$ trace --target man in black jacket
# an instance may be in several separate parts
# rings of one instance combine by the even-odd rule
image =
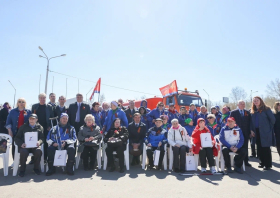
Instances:
[[[32,105],[32,109],[31,111],[32,113],[37,115],[39,124],[43,127],[44,131],[44,136],[47,137],[48,133],[52,126],[51,127],[51,122],[49,118],[53,118],[54,116],[54,114],[52,106],[48,104],[46,104],[46,95],[45,93],[41,93],[40,95],[39,93],[39,103]],[[44,155],[45,161],[47,158],[47,149],[48,147],[46,143],[46,139],[44,139]],[[33,158],[32,158],[29,164],[33,164]]]
[[[50,93],[49,96],[50,101],[51,102],[47,103],[53,107],[54,110],[57,105],[55,102],[56,98],[56,96],[54,93]]]
[[[61,118],[60,117],[62,113],[67,113],[68,109],[65,105],[66,99],[64,96],[60,96],[59,99],[59,105],[56,106],[54,112],[55,117]]]
[[[244,160],[246,166],[251,167],[251,165],[248,161],[248,143],[250,136],[251,132],[250,129],[251,119],[251,115],[249,111],[245,109],[245,102],[241,100],[239,101],[238,102],[238,108],[232,111],[229,117],[234,117],[237,125],[240,127],[243,133],[244,137],[244,143],[242,147],[245,148],[247,153],[246,156]]]
[[[135,113],[133,117],[134,121],[135,122],[131,122],[128,127],[129,137],[129,151],[131,155],[133,155],[132,163],[131,164],[132,166],[137,165],[140,163],[140,159],[139,158],[143,151],[143,145],[145,136],[147,131],[146,126],[145,124],[141,122],[141,114],[139,113]]]
[[[18,146],[20,155],[20,164],[21,164],[19,176],[22,177],[25,175],[26,163],[27,158],[29,155],[29,153],[33,153],[34,159],[34,169],[35,174],[40,175],[40,164],[42,153],[40,147],[44,140],[43,128],[38,122],[37,124],[38,118],[36,114],[31,114],[29,117],[29,122],[21,126],[18,131],[15,138],[15,144]],[[37,138],[38,136],[37,144],[35,148],[26,148],[25,135],[26,132],[37,132],[38,134]]]
[[[90,107],[88,104],[83,103],[83,95],[79,93],[77,94],[76,95],[76,100],[78,101],[69,105],[68,113],[69,117],[69,121],[70,125],[74,127],[76,131],[77,137],[80,128],[84,123],[84,119],[87,114],[91,114]]]
[[[133,115],[138,111],[136,110],[135,109],[135,105],[134,101],[130,100],[132,101],[129,101],[129,107],[124,111],[126,115],[128,122],[129,125],[133,120]]]

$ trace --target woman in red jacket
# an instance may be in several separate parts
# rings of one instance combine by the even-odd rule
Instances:
[[[209,130],[205,125],[205,121],[203,118],[199,118],[197,121],[197,125],[195,129],[192,134],[193,148],[193,153],[195,154],[199,154],[199,157],[201,165],[201,172],[204,173],[206,172],[206,158],[207,158],[210,168],[210,169],[212,173],[216,173],[216,171],[214,162],[213,153],[216,157],[217,153],[217,150],[214,145],[215,145],[215,141]],[[202,149],[200,135],[203,133],[210,133],[213,147],[211,148],[203,148]]]

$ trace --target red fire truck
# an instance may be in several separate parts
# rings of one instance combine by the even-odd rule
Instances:
[[[187,110],[188,108],[189,110],[189,105],[192,103],[196,105],[197,110],[200,111],[200,107],[203,105],[203,101],[199,95],[199,93],[197,89],[195,92],[188,91],[185,87],[185,90],[178,90],[178,94],[174,94],[168,97],[162,98],[162,97],[146,98],[148,105],[147,107],[152,110],[152,109],[156,108],[157,103],[161,101],[163,102],[166,108],[168,108],[169,104],[171,103],[175,104],[175,107],[178,112],[179,112],[181,106],[185,106]],[[135,105],[138,109],[140,107],[141,101],[142,100],[138,100],[136,102],[135,100]],[[128,107],[129,103],[129,101],[125,103],[124,102],[123,106]],[[207,101],[206,99],[204,105],[207,106]]]

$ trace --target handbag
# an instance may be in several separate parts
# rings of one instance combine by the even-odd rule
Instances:
[[[98,140],[93,140],[89,142],[84,142],[83,144],[84,146],[93,147],[99,147],[99,145]]]
[[[108,146],[113,147],[119,147],[123,145],[123,141],[119,138],[115,138],[114,140],[109,140],[107,143]]]

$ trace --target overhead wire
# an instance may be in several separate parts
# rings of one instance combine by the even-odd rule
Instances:
[[[159,95],[150,93],[143,92],[129,89],[115,86],[102,83],[100,84],[108,87],[110,87],[120,89],[133,92],[145,94],[156,96],[160,96]],[[81,80],[89,82],[97,83],[96,82],[91,80],[80,78],[66,74],[65,74],[58,72],[50,70],[48,71],[65,76]]]

